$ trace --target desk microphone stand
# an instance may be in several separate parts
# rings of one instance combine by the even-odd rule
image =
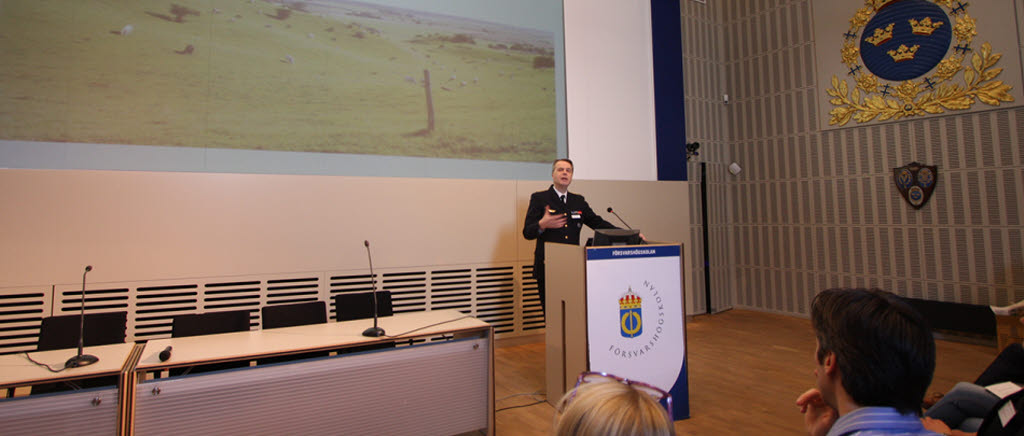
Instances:
[[[370,254],[369,244],[368,240],[364,240],[364,244],[367,250],[370,270],[372,287],[373,311],[373,317],[374,323],[373,327],[368,328],[363,331],[362,335],[368,337],[381,337],[385,335],[384,329],[378,326],[378,308],[377,297],[376,282],[372,267],[372,258]]]
[[[84,342],[84,323],[85,301],[85,292],[86,274],[92,270],[92,266],[90,265],[85,267],[82,283],[80,310],[80,331],[78,343],[78,354],[68,359],[65,364],[65,368],[71,368],[87,366],[97,362],[99,360],[97,356],[83,354]]]

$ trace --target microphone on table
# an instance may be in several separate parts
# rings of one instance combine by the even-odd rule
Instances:
[[[160,361],[163,362],[168,360],[171,356],[172,346],[167,346],[164,350],[160,352],[158,356]]]
[[[91,271],[93,267],[89,265],[85,267],[83,274],[80,305],[80,329],[78,341],[78,354],[68,359],[65,364],[65,368],[83,367],[95,363],[99,360],[96,356],[83,354],[84,342],[84,323],[85,301],[85,291],[86,277],[87,273]]]
[[[368,258],[371,277],[373,306],[373,317],[374,323],[373,327],[367,328],[361,335],[369,337],[380,337],[385,335],[385,331],[378,326],[378,311],[377,294],[375,276],[373,272],[371,255],[368,240],[364,240],[364,246],[366,247]]]
[[[630,226],[614,211],[612,207],[607,207],[607,212],[611,213],[617,217],[629,230],[633,230],[631,226]]]

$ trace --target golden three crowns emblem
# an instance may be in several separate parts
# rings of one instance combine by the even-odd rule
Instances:
[[[964,0],[866,0],[850,19],[850,28],[844,33],[840,56],[847,70],[844,80],[833,74],[828,92],[832,106],[829,124],[843,126],[852,119],[860,123],[942,113],[948,110],[970,109],[977,101],[994,106],[1015,100],[1010,94],[1011,86],[997,79],[1003,69],[996,66],[1003,55],[993,52],[990,44],[986,41],[976,50],[974,40],[978,34],[976,21],[968,12],[969,1]]]

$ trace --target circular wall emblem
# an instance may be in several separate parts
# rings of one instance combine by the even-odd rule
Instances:
[[[898,177],[897,175],[896,180],[897,185],[903,189],[908,189],[913,183],[913,176],[909,169],[904,168],[899,171]]]
[[[933,172],[928,168],[921,168],[918,173],[918,182],[921,186],[926,188],[931,186],[934,182],[935,178],[934,172]]]
[[[914,186],[909,189],[908,196],[909,200],[913,206],[918,206],[922,204],[924,198],[924,194],[922,188],[918,186]]]

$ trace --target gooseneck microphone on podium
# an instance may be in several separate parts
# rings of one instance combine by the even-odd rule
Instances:
[[[380,337],[385,335],[385,331],[378,326],[378,312],[377,293],[375,276],[373,272],[372,263],[372,257],[370,253],[369,244],[368,240],[364,240],[364,246],[366,247],[368,258],[371,277],[373,306],[373,319],[374,323],[373,327],[367,328],[361,335],[369,337]]]
[[[617,217],[628,229],[632,230],[632,227],[627,224],[613,209],[612,207],[607,207],[607,212],[611,213]]]
[[[77,355],[72,357],[66,361],[65,368],[83,367],[95,363],[99,360],[96,356],[83,354],[84,342],[84,336],[85,286],[87,273],[92,270],[92,266],[90,265],[85,267],[82,281],[80,319],[80,329],[78,343],[78,351]]]

